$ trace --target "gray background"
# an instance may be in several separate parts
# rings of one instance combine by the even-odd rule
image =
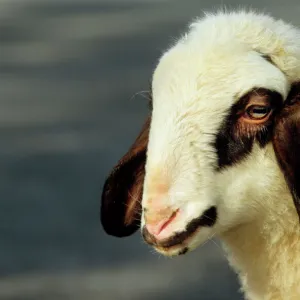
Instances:
[[[142,240],[139,233],[127,239],[118,239],[104,235],[99,222],[99,202],[104,178],[115,163],[127,149],[137,134],[147,112],[146,100],[136,92],[148,90],[150,78],[158,57],[174,39],[185,30],[187,24],[196,16],[201,16],[203,10],[213,10],[225,5],[229,8],[249,6],[300,25],[300,4],[298,0],[288,1],[201,1],[92,0],[1,0],[0,5],[0,247],[0,299],[14,300],[99,299],[173,299],[240,299],[236,277],[228,266],[222,250],[218,244],[211,241],[186,256],[170,259],[155,254]]]

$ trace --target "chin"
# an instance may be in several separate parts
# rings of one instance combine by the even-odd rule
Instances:
[[[199,226],[195,227],[193,220],[186,228],[186,229],[179,232],[175,232],[169,235],[171,236],[160,239],[149,233],[145,225],[142,230],[142,234],[143,238],[147,244],[153,247],[156,251],[165,256],[174,256],[183,255],[195,249],[202,244],[209,240],[215,235],[215,231],[213,227],[209,227]],[[193,226],[189,225],[192,224]]]

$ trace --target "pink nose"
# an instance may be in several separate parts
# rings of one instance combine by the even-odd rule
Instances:
[[[149,176],[147,184],[147,198],[145,202],[147,209],[145,212],[145,227],[149,233],[157,238],[163,238],[164,234],[166,235],[166,229],[176,216],[176,212],[168,205],[169,199],[169,195],[170,183],[168,178],[160,168],[154,168]]]
[[[157,211],[156,213],[152,212],[152,214],[146,214],[145,218],[146,222],[146,227],[149,233],[155,236],[155,237],[159,237],[162,232],[166,230],[167,230],[167,228],[172,222],[176,217],[178,210],[175,211],[170,213],[170,209],[166,209],[162,211]]]

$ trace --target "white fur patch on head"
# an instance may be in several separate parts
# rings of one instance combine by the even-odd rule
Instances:
[[[285,101],[293,82],[300,80],[300,34],[294,27],[265,15],[261,15],[250,12],[209,14],[191,24],[188,32],[162,56],[154,73],[152,85],[153,91],[153,108],[147,156],[146,172],[142,204],[153,221],[158,215],[159,207],[165,211],[170,210],[170,215],[179,209],[180,213],[172,222],[164,236],[177,234],[186,230],[190,223],[201,217],[205,211],[215,206],[217,210],[217,216],[212,225],[194,232],[192,237],[182,247],[194,248],[214,233],[218,234],[239,224],[257,217],[257,199],[266,199],[265,208],[269,205],[277,191],[274,187],[285,185],[283,177],[277,164],[272,146],[268,145],[263,147],[254,139],[245,158],[223,170],[218,170],[218,155],[216,147],[216,139],[232,109],[247,93],[259,88],[276,93]],[[163,193],[159,193],[153,182],[168,182],[168,187]],[[180,252],[180,247],[176,250],[163,248],[162,252],[169,255]],[[148,223],[143,212],[142,227]],[[154,209],[153,198],[159,198]]]
[[[293,122],[288,123],[292,129],[288,133],[290,140],[300,133],[297,107],[300,96],[300,31],[287,23],[262,14],[241,11],[240,12],[209,14],[191,24],[187,33],[161,57],[153,75],[153,106],[149,136],[142,203],[143,210],[141,223],[144,239],[158,251],[168,256],[183,254],[216,235],[226,243],[232,264],[240,274],[240,279],[249,299],[299,299],[300,268],[294,267],[299,264],[300,240],[299,220],[292,196],[293,190],[283,173],[282,160],[278,159],[278,144],[282,145],[285,140],[277,135],[277,117],[290,108],[291,98],[297,101]],[[292,156],[298,167],[297,150],[299,146],[295,140],[281,147],[288,155],[290,145],[294,144]],[[281,123],[283,131],[287,123]]]

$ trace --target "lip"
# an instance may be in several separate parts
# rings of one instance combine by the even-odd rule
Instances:
[[[212,227],[216,223],[217,215],[217,210],[215,206],[213,206],[206,210],[200,217],[196,218],[189,222],[185,230],[180,232],[175,232],[171,237],[161,240],[157,239],[154,235],[150,234],[145,225],[142,230],[142,235],[144,239],[148,244],[158,248],[170,248],[176,246],[183,245],[185,241],[189,238],[201,227]]]

